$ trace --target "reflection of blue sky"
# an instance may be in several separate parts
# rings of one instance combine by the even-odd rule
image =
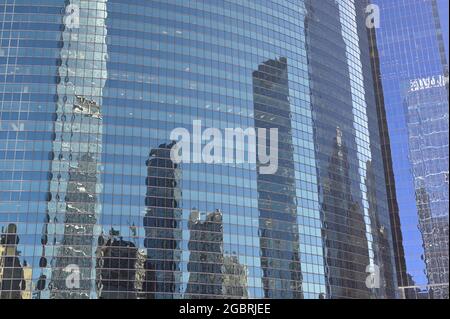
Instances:
[[[422,259],[423,251],[421,234],[418,228],[418,216],[415,198],[414,184],[411,165],[409,160],[408,139],[408,130],[406,122],[404,102],[409,85],[410,80],[424,77],[441,75],[443,70],[440,61],[436,42],[436,34],[434,28],[433,19],[430,2],[421,0],[409,0],[405,2],[396,0],[374,0],[373,2],[380,6],[381,20],[381,28],[377,30],[378,46],[380,53],[382,78],[390,137],[397,196],[407,268],[407,272],[412,275],[416,285],[423,285],[427,284],[424,261]],[[443,34],[446,43],[447,61],[448,59],[448,0],[437,0],[441,15]],[[412,50],[415,50],[413,54],[403,54]]]
[[[386,86],[385,102],[388,114],[388,123],[390,130],[390,137],[392,152],[394,176],[395,175],[397,199],[399,208],[405,254],[408,273],[412,275],[416,284],[427,284],[427,279],[424,272],[425,265],[421,258],[423,254],[422,244],[422,237],[417,227],[419,223],[415,197],[414,185],[411,165],[409,161],[408,136],[408,132],[401,94],[402,89],[398,81],[396,84],[392,83],[388,90]],[[381,72],[389,72],[388,67]]]

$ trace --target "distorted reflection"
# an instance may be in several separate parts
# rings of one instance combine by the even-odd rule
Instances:
[[[287,64],[286,58],[282,57],[278,59],[268,60],[258,66],[258,70],[253,72],[253,84],[255,123],[255,128],[277,128],[279,136],[279,163],[277,172],[272,175],[258,174],[257,181],[258,181],[260,237],[261,255],[261,265],[263,273],[263,285],[266,298],[299,298],[303,297],[302,286],[302,279],[299,252],[299,237],[297,221],[297,202],[295,188],[295,173],[293,153],[293,139],[291,125],[291,107],[289,101],[289,94]]]
[[[189,262],[187,268],[189,272],[189,279],[185,293],[185,298],[196,299],[223,298],[244,298],[248,296],[247,287],[247,271],[245,266],[240,264],[238,258],[235,256],[224,254],[223,221],[223,217],[222,212],[218,209],[214,212],[207,213],[206,216],[201,216],[200,210],[194,209],[191,212],[188,227],[190,235],[188,247],[190,253]]]
[[[0,239],[0,299],[30,299],[31,268],[27,266],[25,261],[22,266],[19,256],[20,252],[16,249],[20,239],[17,233],[17,226],[14,224],[9,224],[6,229],[2,229],[2,233]]]
[[[147,249],[147,260],[145,265],[146,275],[143,289],[147,298],[175,298],[179,292],[179,286],[181,274],[179,265],[181,256],[180,244],[181,236],[180,222],[181,216],[181,210],[178,203],[181,197],[181,191],[179,187],[181,170],[170,158],[170,151],[175,142],[162,144],[157,148],[152,149],[146,163],[147,169],[147,176],[146,183],[147,191],[145,200],[146,212],[143,222],[145,233],[144,245]]]
[[[120,236],[120,232],[111,228],[107,237],[102,234],[98,239],[97,257],[97,261],[96,265],[97,269],[97,280],[98,298],[103,299],[136,299],[142,292],[143,284],[143,280],[145,273],[144,266],[145,260],[143,257],[143,251],[138,249],[135,242],[125,240]]]

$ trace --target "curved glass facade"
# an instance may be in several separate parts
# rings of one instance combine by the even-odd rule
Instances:
[[[0,157],[1,295],[5,298],[363,298],[395,296],[395,270],[382,163],[363,1],[349,0],[229,0],[225,1],[139,0],[0,0],[0,81],[1,103]],[[169,154],[174,144],[169,135],[175,127],[190,130],[198,119],[205,128],[278,128],[278,170],[272,174],[260,174],[259,164],[245,163],[230,164],[175,163]],[[380,286],[366,285],[370,269],[379,269]]]

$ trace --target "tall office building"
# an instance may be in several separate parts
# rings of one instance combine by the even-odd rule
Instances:
[[[376,107],[363,0],[229,0],[225,1],[135,0],[0,0],[0,126],[0,226],[17,225],[21,266],[26,259],[32,272],[32,298],[200,298],[206,294],[212,297],[261,298],[395,298],[396,277]],[[177,127],[193,133],[196,119],[205,127],[223,131],[228,128],[278,128],[278,167],[275,173],[262,174],[262,163],[174,163],[169,156],[174,143],[171,133]],[[192,220],[194,206],[202,218]]]
[[[379,6],[380,16],[380,27],[372,31],[372,44],[378,94],[378,100],[382,132],[382,141],[385,160],[386,178],[393,233],[398,284],[402,298],[448,298],[449,262],[448,247],[449,231],[449,170],[449,153],[448,54],[443,35],[449,32],[440,28],[445,14],[448,27],[448,11],[439,10],[439,0],[415,0],[407,1],[373,0],[373,3]]]
[[[391,235],[384,236],[383,231],[390,232],[390,224],[384,186],[383,164],[380,143],[377,111],[372,79],[368,32],[365,22],[366,1],[319,1],[309,0],[307,4],[308,15],[305,24],[308,62],[309,86],[314,133],[314,147],[317,171],[319,208],[323,239],[326,288],[326,296],[330,298],[396,298],[396,287]],[[381,273],[377,285],[367,284],[367,274],[372,270]]]

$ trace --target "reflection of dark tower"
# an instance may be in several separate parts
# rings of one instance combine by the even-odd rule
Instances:
[[[185,298],[199,298],[199,299],[220,297],[223,293],[222,289],[223,279],[223,264],[224,260],[223,251],[223,228],[222,213],[219,211],[207,214],[206,219],[201,222],[199,211],[192,210],[188,226],[190,231],[190,237],[188,247],[190,254],[188,266],[189,276],[189,280],[185,294]]]
[[[97,270],[97,284],[99,288],[98,297],[104,299],[137,299],[136,286],[136,271],[138,250],[133,242],[125,241],[121,238],[118,239],[111,235],[105,243],[105,237],[100,236],[98,245]]]
[[[147,167],[147,177],[146,182],[147,190],[145,202],[147,210],[143,223],[145,230],[145,239],[144,244],[147,249],[146,276],[143,290],[147,298],[175,298],[174,294],[178,292],[177,286],[179,270],[180,254],[179,240],[181,239],[181,231],[179,227],[181,216],[181,211],[179,208],[179,202],[181,195],[179,188],[179,169],[177,164],[173,163],[170,157],[170,151],[175,142],[168,144],[162,144],[157,148],[151,150],[149,157],[146,163]]]
[[[17,234],[17,226],[14,224],[9,224],[7,228],[1,236],[0,241],[0,299],[22,299],[21,293],[25,288],[24,272],[18,256],[17,246],[19,242],[19,238]]]
[[[291,123],[291,111],[288,97],[289,93],[287,69],[287,59],[283,57],[278,59],[269,60],[260,65],[253,74],[254,114],[256,128],[277,128],[279,136],[278,152],[279,156],[278,171],[271,175],[258,174],[257,180],[259,201],[260,227],[261,265],[263,272],[263,286],[265,298],[302,298],[300,259],[299,261],[299,239],[297,223],[297,212],[295,178]]]
[[[323,200],[322,209],[324,221],[324,237],[326,241],[327,253],[327,275],[330,282],[329,289],[330,296],[345,296],[352,297],[353,289],[358,289],[358,294],[354,298],[362,298],[361,291],[368,291],[364,298],[369,298],[369,292],[365,285],[366,273],[366,267],[369,263],[365,226],[362,212],[360,206],[353,200],[350,189],[349,166],[347,148],[343,142],[343,132],[337,127],[333,145],[332,153],[329,159],[328,176],[323,183]],[[341,282],[334,282],[337,278]]]

